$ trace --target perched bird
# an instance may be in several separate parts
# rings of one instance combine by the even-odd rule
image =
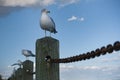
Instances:
[[[16,65],[20,66],[23,65],[19,63],[15,63],[10,66],[15,66]]]
[[[20,60],[18,60],[17,63],[12,64],[11,66],[13,66],[18,65],[21,69],[22,65],[22,61]]]
[[[26,50],[24,49],[23,48],[22,53],[26,58],[29,57],[35,57],[35,56],[30,50]]]
[[[51,12],[46,9],[42,9],[41,12],[40,25],[43,30],[45,30],[45,37],[46,35],[46,31],[49,31],[51,33],[49,34],[54,33],[54,34],[57,33],[56,29],[55,28],[55,24],[53,20],[53,19],[47,14]]]

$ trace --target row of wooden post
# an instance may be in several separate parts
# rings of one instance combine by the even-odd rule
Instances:
[[[48,58],[48,57],[54,59],[59,59],[59,41],[51,37],[43,37],[45,38],[38,39],[36,42],[36,56],[35,58],[36,62],[35,73],[36,79],[34,80],[59,80],[59,63],[50,63],[45,60]],[[11,76],[8,80],[33,80],[33,62],[29,60],[27,60],[23,62],[23,66],[22,68],[18,68]]]
[[[16,70],[14,70],[12,75],[7,79],[10,80],[33,80],[33,62],[29,60],[27,60],[23,62],[22,67],[20,67]]]

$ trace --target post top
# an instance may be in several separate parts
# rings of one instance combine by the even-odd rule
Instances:
[[[30,60],[25,60],[23,63],[29,62],[33,62]]]
[[[39,41],[47,41],[45,40],[52,41],[60,41],[54,38],[50,37],[46,36],[48,37],[44,37],[36,40]]]

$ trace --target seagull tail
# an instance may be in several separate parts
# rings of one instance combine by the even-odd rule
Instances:
[[[54,34],[57,33],[56,29],[54,29]]]
[[[30,56],[35,57],[34,53],[33,55]]]

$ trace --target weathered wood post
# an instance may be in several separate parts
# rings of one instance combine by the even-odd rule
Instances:
[[[2,76],[0,74],[0,80],[2,80]]]
[[[15,72],[14,74],[13,72],[13,80],[22,80],[23,76],[22,77],[23,74],[22,73],[23,69],[22,68],[18,68]]]
[[[59,41],[51,37],[43,37],[45,38],[38,39],[36,42],[36,80],[59,80],[59,64],[57,63],[49,63],[45,60],[47,56],[48,57],[49,57],[53,59],[57,58],[58,60],[59,56]]]
[[[33,62],[29,60],[27,60],[23,62],[23,75],[22,73],[23,79],[21,80],[33,80]]]

